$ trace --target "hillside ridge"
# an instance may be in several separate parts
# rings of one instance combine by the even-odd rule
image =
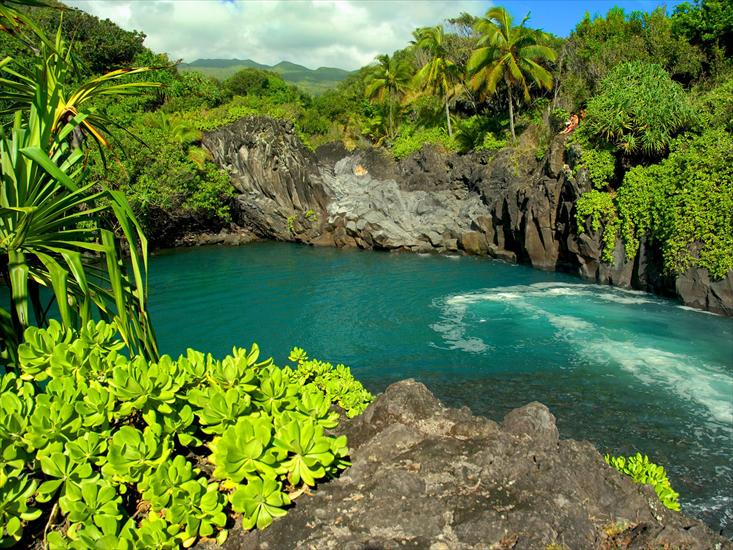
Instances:
[[[285,81],[295,85],[310,93],[317,95],[337,86],[339,82],[345,80],[352,72],[341,68],[323,66],[313,69],[285,60],[281,61],[274,65],[261,64],[251,59],[205,59],[201,58],[188,63],[181,63],[178,68],[182,71],[197,71],[220,80],[224,80],[242,69],[249,68],[271,71],[281,76]]]

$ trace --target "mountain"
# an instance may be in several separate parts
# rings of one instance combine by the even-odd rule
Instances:
[[[258,63],[250,59],[198,59],[190,63],[183,63],[178,66],[181,71],[197,71],[220,80],[224,80],[238,71],[245,68],[254,68],[271,71],[277,73],[286,81],[293,84],[314,95],[318,95],[334,87],[349,76],[351,72],[338,68],[320,67],[314,70],[288,61],[283,61],[273,66]]]

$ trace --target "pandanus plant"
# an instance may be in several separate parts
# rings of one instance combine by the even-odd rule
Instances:
[[[78,328],[94,317],[108,320],[118,328],[131,354],[154,358],[158,355],[155,336],[148,313],[147,292],[147,241],[124,195],[117,191],[84,183],[85,167],[84,140],[91,140],[103,149],[110,145],[105,136],[110,121],[91,107],[92,102],[101,97],[138,93],[141,88],[158,85],[150,82],[120,83],[123,76],[150,70],[145,68],[115,70],[72,88],[75,66],[70,47],[64,42],[60,30],[53,41],[8,1],[0,2],[0,29],[27,43],[35,36],[36,62],[29,68],[15,70],[12,57],[0,60],[0,101],[6,107],[3,114],[14,113],[12,125],[0,129],[0,271],[8,296],[4,303],[9,309],[0,308],[0,344],[5,365],[16,365],[17,349],[25,329],[31,325],[46,326],[54,303],[63,326]],[[121,256],[123,249],[130,254],[126,263]]]

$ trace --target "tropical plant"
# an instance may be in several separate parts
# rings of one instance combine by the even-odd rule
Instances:
[[[525,101],[530,101],[530,91],[529,86],[532,82],[550,91],[553,85],[552,75],[541,63],[555,60],[556,54],[554,50],[540,43],[544,35],[537,31],[532,31],[524,26],[530,15],[525,17],[519,26],[513,26],[511,16],[503,7],[495,7],[488,10],[484,17],[476,23],[476,30],[480,35],[477,45],[468,62],[467,71],[472,75],[471,84],[475,90],[495,95],[499,83],[503,80],[506,85],[510,124],[512,136],[516,140],[515,128],[513,88],[520,87]]]
[[[340,406],[352,417],[373,399],[342,364],[336,367],[293,349],[298,368],[276,367],[271,360],[259,361],[259,348],[236,349],[221,361],[192,349],[175,361],[166,355],[150,363],[142,357],[130,358],[119,353],[122,343],[113,325],[90,322],[79,332],[66,328],[53,319],[47,328],[29,327],[19,350],[19,374],[9,372],[0,378],[0,546],[45,544],[50,548],[174,548],[191,546],[201,537],[215,538],[221,543],[227,537],[226,526],[235,511],[242,513],[244,528],[265,528],[273,519],[287,514],[287,505],[308,487],[349,467],[347,438],[328,435],[325,430],[338,427],[339,415],[333,408]],[[207,396],[230,391],[246,406],[226,410],[227,424],[220,430],[210,430]],[[170,421],[183,409],[194,410],[185,421]]]
[[[83,182],[83,140],[89,134],[100,147],[109,145],[103,134],[110,121],[87,107],[94,97],[130,94],[153,83],[116,83],[125,74],[144,72],[147,68],[113,71],[73,88],[73,64],[69,48],[58,33],[52,43],[24,16],[3,5],[0,20],[8,30],[20,25],[24,32],[36,33],[40,42],[37,60],[26,72],[12,69],[13,58],[0,60],[0,99],[10,104],[15,116],[12,127],[0,129],[0,166],[3,192],[0,196],[0,271],[9,291],[10,312],[0,308],[1,339],[6,363],[17,364],[16,350],[23,331],[32,324],[45,325],[54,300],[64,327],[82,327],[96,314],[114,321],[131,352],[157,357],[155,338],[147,311],[147,242],[124,196],[109,189],[98,190]],[[100,222],[105,216],[114,220],[130,255],[131,275],[122,260],[120,240]],[[51,291],[51,302],[41,290],[43,286]]]
[[[671,79],[666,71],[659,65],[640,62],[618,64],[601,84],[599,93],[588,102],[584,132],[598,136],[629,154],[640,152],[648,156],[659,156],[666,152],[674,136],[695,123],[697,117],[682,87]]]
[[[664,468],[649,461],[649,457],[637,452],[636,455],[628,457],[620,456],[614,457],[609,454],[604,455],[605,462],[620,472],[630,477],[637,483],[645,485],[652,485],[657,495],[664,506],[674,511],[680,511],[679,499],[679,494],[673,490]]]
[[[415,75],[414,80],[414,85],[416,89],[424,91],[439,97],[444,106],[448,133],[449,137],[453,136],[449,105],[451,100],[457,96],[461,89],[460,77],[461,73],[460,67],[449,58],[444,30],[442,25],[418,29],[414,33],[414,44],[428,53],[429,59]]]
[[[389,129],[390,137],[394,137],[394,107],[409,89],[411,77],[411,69],[408,63],[402,59],[384,54],[377,57],[377,65],[373,67],[368,79],[368,83],[365,90],[366,97],[388,103]]]

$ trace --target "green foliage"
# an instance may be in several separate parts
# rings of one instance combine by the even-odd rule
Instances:
[[[182,226],[192,229],[221,227],[231,220],[230,205],[235,192],[226,173],[210,162],[208,154],[196,145],[201,136],[200,131],[187,118],[169,116],[157,113],[133,122],[130,127],[134,137],[125,132],[114,133],[127,154],[116,162],[104,165],[96,153],[90,171],[90,180],[96,184],[113,187],[124,193],[148,238],[159,244],[172,244]]]
[[[244,486],[240,486],[230,497],[232,509],[243,514],[242,524],[245,529],[254,529],[252,528],[264,529],[272,523],[273,518],[281,517],[286,514],[285,507],[291,503],[288,495],[281,491],[281,483],[271,478],[256,479]]]
[[[293,377],[304,387],[303,394],[303,399],[300,406],[305,406],[312,411],[316,410],[317,406],[307,406],[307,395],[314,395],[311,390],[315,388],[326,396],[327,400],[337,404],[343,409],[350,418],[358,415],[366,408],[371,401],[372,397],[352,375],[349,368],[342,364],[334,366],[330,363],[308,358],[307,354],[300,348],[294,347],[289,356],[289,360],[297,364]],[[311,417],[320,418],[322,414],[315,415],[311,413]],[[324,424],[326,428],[332,427]]]
[[[660,164],[647,167],[639,166],[628,172],[617,196],[617,204],[628,255],[633,256],[638,248],[639,239],[646,236],[661,246],[665,271],[675,274],[684,272],[688,267],[706,268],[714,278],[723,278],[733,267],[733,137],[723,130],[711,129],[699,136],[679,138],[673,145],[670,156]]]
[[[726,0],[698,0],[692,3],[684,2],[676,6],[672,18],[672,25],[675,32],[684,36],[694,44],[698,44],[709,53],[715,54],[715,50],[724,48],[729,57],[733,52],[733,9]]]
[[[678,499],[679,494],[673,490],[663,467],[650,462],[647,456],[637,452],[636,455],[628,457],[619,456],[615,457],[608,454],[604,455],[605,462],[620,472],[630,477],[637,483],[647,485],[652,485],[662,504],[666,507],[674,511],[679,511],[680,507]]]
[[[693,96],[693,101],[695,106],[700,114],[702,127],[710,127],[723,128],[729,132],[733,132],[733,71],[731,71],[716,85],[707,90],[699,92]]]
[[[479,151],[483,150],[488,151],[494,151],[505,147],[507,143],[505,139],[497,138],[496,134],[491,130],[494,126],[493,121],[485,117],[476,115],[457,122],[456,127],[456,132],[454,137],[457,150],[464,153],[474,150]]]
[[[392,153],[396,159],[402,159],[420,150],[424,145],[429,144],[438,145],[449,150],[456,150],[456,145],[454,140],[448,136],[444,128],[439,127],[427,128],[407,126],[402,127],[391,145],[391,149]]]
[[[612,151],[608,148],[597,149],[591,148],[583,148],[580,161],[577,166],[579,168],[584,168],[588,171],[588,175],[591,182],[595,189],[601,190],[606,189],[614,177],[616,160]]]
[[[610,264],[613,260],[613,254],[620,223],[613,194],[596,190],[592,190],[583,194],[576,202],[576,218],[578,225],[578,232],[585,232],[586,224],[589,220],[591,231],[596,232],[602,229],[603,254],[602,259]]]
[[[660,65],[639,62],[632,62],[618,65],[601,84],[600,93],[588,102],[587,117],[584,123],[587,132],[600,137],[628,153],[641,152],[648,156],[659,156],[667,150],[674,136],[696,122],[696,116],[682,87],[673,81]]]
[[[670,156],[659,164],[633,167],[625,176],[622,184],[616,193],[593,190],[582,195],[576,204],[579,231],[583,232],[588,216],[593,232],[603,228],[604,261],[612,262],[616,236],[619,230],[624,242],[627,258],[631,259],[637,254],[641,239],[646,238],[660,247],[665,271],[670,274],[680,274],[690,267],[706,268],[713,278],[723,278],[733,267],[733,136],[721,129],[711,129],[698,136],[680,137],[672,143]]]
[[[79,328],[96,315],[114,321],[131,353],[141,353],[152,358],[157,356],[155,337],[147,310],[147,241],[124,196],[108,188],[95,189],[93,184],[84,181],[84,135],[89,136],[101,149],[109,144],[105,136],[109,118],[96,111],[91,103],[96,98],[125,96],[159,84],[148,82],[120,82],[121,77],[148,72],[148,68],[117,70],[79,83],[70,50],[58,32],[53,42],[28,19],[8,5],[0,4],[0,28],[25,41],[24,33],[30,29],[36,42],[41,45],[29,66],[14,68],[11,57],[0,62],[0,99],[10,103],[14,119],[13,127],[0,129],[0,177],[3,191],[0,200],[0,272],[7,286],[9,311],[0,308],[2,363],[15,366],[18,341],[26,328],[34,324],[45,326],[50,305],[55,301],[63,326]],[[130,259],[127,264],[121,261],[122,242],[129,251]],[[40,293],[44,287],[50,291],[51,301]],[[119,238],[114,235],[110,227],[118,228]]]
[[[236,349],[222,361],[192,350],[175,360],[165,355],[155,362],[119,354],[122,344],[114,327],[103,322],[90,322],[78,333],[52,320],[48,329],[29,328],[19,350],[20,374],[9,373],[0,378],[0,496],[1,545],[32,543],[25,526],[36,520],[47,522],[54,513],[46,542],[50,548],[171,548],[192,546],[200,537],[215,537],[222,543],[233,511],[242,513],[245,528],[263,528],[286,512],[286,507],[303,489],[348,467],[346,438],[327,435],[325,430],[338,426],[339,414],[333,407],[342,407],[351,417],[364,409],[372,398],[345,367],[308,359],[304,351],[295,349],[290,354],[297,367],[277,368],[270,359],[261,361],[256,344],[250,350]]]
[[[560,57],[560,94],[566,106],[573,110],[580,108],[588,98],[597,94],[599,85],[615,67],[623,63],[638,61],[659,64],[676,80],[688,82],[700,75],[704,59],[703,53],[673,30],[673,22],[666,14],[664,8],[660,7],[649,13],[637,10],[627,14],[622,8],[613,8],[604,16],[591,16],[590,11],[577,26],[565,44]]]

